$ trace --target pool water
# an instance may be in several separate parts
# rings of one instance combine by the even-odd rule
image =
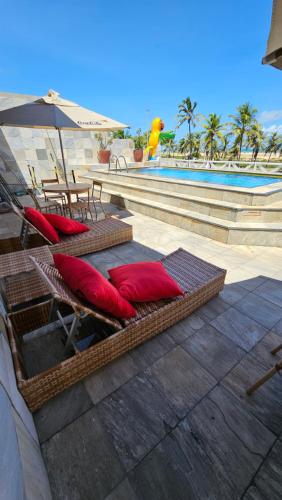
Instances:
[[[225,173],[203,170],[205,171],[200,171],[184,169],[159,167],[146,167],[138,169],[137,173],[183,180],[190,181],[203,182],[248,188],[252,188],[266,185],[282,181],[282,177],[279,178],[259,175],[230,173]]]

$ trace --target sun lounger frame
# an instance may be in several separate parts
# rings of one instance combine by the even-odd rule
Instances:
[[[34,262],[36,268],[48,285],[54,301],[72,306],[73,314],[78,317],[82,314],[92,316],[105,322],[112,327],[115,333],[82,352],[76,352],[75,355],[44,372],[28,379],[25,374],[19,347],[25,321],[34,328],[48,322],[53,301],[47,301],[43,312],[42,306],[36,319],[36,310],[31,321],[27,311],[21,311],[9,315],[7,329],[13,357],[18,386],[31,411],[35,411],[51,398],[115,359],[182,320],[219,293],[223,287],[226,271],[204,261],[181,249],[177,250],[163,259],[164,266],[168,262],[175,262],[175,270],[180,279],[184,268],[191,273],[191,284],[188,278],[189,289],[182,297],[171,300],[162,301],[160,307],[152,308],[152,312],[125,325],[119,321],[86,305],[78,299],[63,285],[67,291],[63,294],[60,290],[60,282],[58,277],[56,287],[50,279],[52,268],[46,264]],[[197,286],[193,286],[193,280],[197,276]],[[181,257],[181,267],[177,263]],[[41,323],[36,325],[37,318]]]

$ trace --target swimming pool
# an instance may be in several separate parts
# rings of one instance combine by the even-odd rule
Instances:
[[[252,188],[266,185],[279,182],[282,182],[282,177],[279,178],[259,175],[215,172],[213,171],[202,171],[164,167],[145,167],[136,170],[136,173],[145,174],[155,176],[165,177],[182,180],[218,184],[248,188]]]

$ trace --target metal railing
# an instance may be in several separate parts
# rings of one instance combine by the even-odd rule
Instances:
[[[108,169],[109,173],[112,169],[111,170],[111,165],[115,160],[115,166],[114,170],[117,174],[118,169],[118,167],[120,171],[125,170],[128,172],[128,165],[126,159],[123,155],[118,156],[116,155],[111,155],[109,162]],[[125,167],[124,169],[121,168],[120,159],[124,159],[123,160]]]
[[[261,161],[257,162],[253,161],[237,160],[214,160],[198,159],[184,160],[186,159],[161,158],[161,165],[168,165],[183,168],[199,169],[208,170],[216,170],[234,172],[259,173],[264,174],[277,175],[282,174],[282,163],[274,162]]]

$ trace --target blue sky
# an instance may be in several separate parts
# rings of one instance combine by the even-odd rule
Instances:
[[[153,116],[162,116],[168,129],[173,129],[176,123],[177,105],[184,98],[189,96],[198,102],[198,112],[205,114],[216,111],[225,120],[239,104],[249,100],[257,108],[266,128],[282,125],[282,72],[260,63],[265,51],[271,16],[272,0],[169,0],[147,0],[133,1],[123,0],[39,1],[15,0],[11,2],[0,0],[1,18],[0,57],[0,71],[1,91],[42,95],[50,88],[57,90],[63,96],[101,113],[130,124],[135,132],[136,127],[146,128]]]

